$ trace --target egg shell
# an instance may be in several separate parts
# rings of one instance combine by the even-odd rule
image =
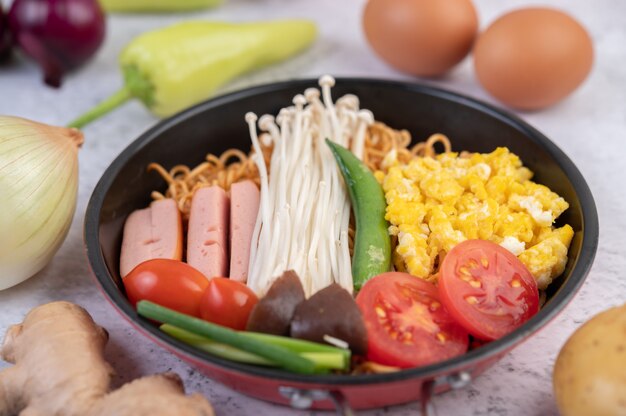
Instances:
[[[540,109],[556,103],[572,93],[585,79],[591,70],[593,61],[593,47],[591,38],[583,27],[570,16],[558,10],[547,8],[526,8],[511,12],[500,17],[479,36],[474,49],[474,66],[479,81],[487,91],[497,99],[514,108],[525,110]]]
[[[472,2],[468,0],[370,0],[365,7],[363,18],[363,26],[368,42],[378,55],[389,64],[399,70],[417,76],[435,76],[443,74],[460,62],[469,52],[477,33],[478,25],[478,18]]]

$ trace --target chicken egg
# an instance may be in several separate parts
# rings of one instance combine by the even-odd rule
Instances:
[[[511,12],[500,17],[479,36],[474,49],[474,66],[478,80],[489,93],[502,102],[514,108],[525,110],[540,109],[556,103],[572,93],[585,79],[591,70],[593,59],[593,45],[590,37],[584,28],[570,16],[558,10],[547,8],[526,8]]]
[[[477,33],[478,21],[477,15],[471,0],[369,0],[364,10],[363,25],[366,37],[370,45],[381,58],[396,69],[417,76],[436,76],[445,73],[457,64],[468,54]]]

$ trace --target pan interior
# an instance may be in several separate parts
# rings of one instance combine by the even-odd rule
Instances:
[[[178,164],[193,166],[201,162],[207,153],[219,154],[229,148],[238,148],[247,152],[251,146],[244,114],[250,110],[258,114],[275,114],[290,103],[293,96],[316,84],[313,80],[302,80],[253,88],[208,101],[162,122],[136,140],[111,165],[94,191],[86,216],[85,235],[90,263],[99,282],[107,295],[124,314],[166,342],[187,353],[205,360],[241,371],[291,378],[278,370],[264,369],[227,362],[192,349],[164,335],[148,322],[138,317],[124,296],[118,267],[123,225],[126,218],[132,211],[149,205],[151,190],[165,190],[165,184],[157,173],[146,173],[147,164],[156,162],[168,168]],[[434,133],[442,133],[450,137],[454,151],[489,152],[500,146],[505,146],[518,155],[535,174],[533,181],[544,184],[565,198],[571,207],[559,218],[557,225],[567,223],[577,232],[569,252],[569,259],[565,272],[549,287],[546,304],[539,315],[545,312],[545,316],[532,320],[534,327],[526,327],[526,333],[543,325],[574,293],[559,293],[568,285],[570,292],[579,287],[592,260],[595,249],[592,238],[593,252],[586,253],[585,265],[580,265],[577,274],[573,272],[583,251],[583,229],[589,233],[589,223],[585,224],[580,195],[581,189],[588,194],[588,188],[568,158],[539,133],[519,120],[491,107],[455,94],[414,84],[369,80],[339,79],[332,91],[334,99],[348,93],[358,95],[361,107],[372,111],[376,119],[398,129],[407,129],[415,141],[421,141]],[[492,355],[525,335],[520,332],[474,351],[475,355]],[[584,202],[588,207],[587,217],[595,220],[595,209],[590,195],[585,194]],[[597,245],[597,223],[592,231]],[[345,376],[333,376],[345,380]]]

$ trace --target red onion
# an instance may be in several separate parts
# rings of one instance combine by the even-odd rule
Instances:
[[[8,22],[7,18],[4,13],[2,8],[2,4],[0,2],[0,61],[7,57],[9,53],[10,49],[10,42],[9,37]]]
[[[44,80],[49,86],[60,87],[62,75],[78,67],[88,60],[97,50],[103,41],[105,32],[105,18],[97,0],[14,0],[8,15],[9,25],[15,43],[28,55],[37,61],[44,71]]]

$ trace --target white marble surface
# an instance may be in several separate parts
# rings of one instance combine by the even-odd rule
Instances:
[[[559,145],[581,169],[595,197],[600,217],[600,245],[592,271],[579,294],[556,320],[464,389],[439,396],[435,400],[439,415],[551,415],[557,413],[552,393],[551,372],[555,357],[567,337],[585,320],[600,310],[626,301],[626,279],[623,271],[626,266],[626,194],[623,190],[626,182],[626,22],[626,3],[620,0],[552,0],[545,3],[568,10],[589,28],[595,43],[596,57],[594,69],[589,79],[573,96],[555,107],[540,112],[519,114]],[[323,73],[403,79],[409,78],[392,70],[374,56],[366,44],[359,25],[363,0],[288,1],[284,0],[228,0],[222,8],[193,15],[153,16],[116,16],[108,20],[108,39],[95,59],[85,68],[69,77],[61,90],[43,88],[37,68],[20,58],[9,66],[0,68],[0,114],[13,114],[54,124],[63,124],[122,85],[115,57],[122,47],[138,33],[176,21],[193,18],[221,19],[238,21],[296,16],[313,18],[318,24],[322,35],[312,50],[292,61],[255,74],[230,85],[228,90],[282,79],[317,76]],[[80,185],[78,206],[70,233],[54,260],[39,274],[22,284],[0,293],[0,334],[12,323],[19,322],[29,309],[44,302],[63,299],[76,302],[86,307],[98,322],[109,330],[111,337],[105,353],[118,373],[116,384],[144,374],[173,370],[182,375],[188,390],[201,392],[210,400],[220,415],[269,415],[304,414],[245,397],[212,381],[137,334],[105,301],[93,283],[83,251],[82,226],[85,207],[98,178],[119,152],[157,120],[135,102],[85,129],[86,141],[80,155]],[[474,80],[470,59],[466,60],[444,80],[427,81],[492,102]],[[482,28],[504,11],[530,3],[522,0],[476,0]],[[365,415],[419,415],[416,403],[361,413]]]

